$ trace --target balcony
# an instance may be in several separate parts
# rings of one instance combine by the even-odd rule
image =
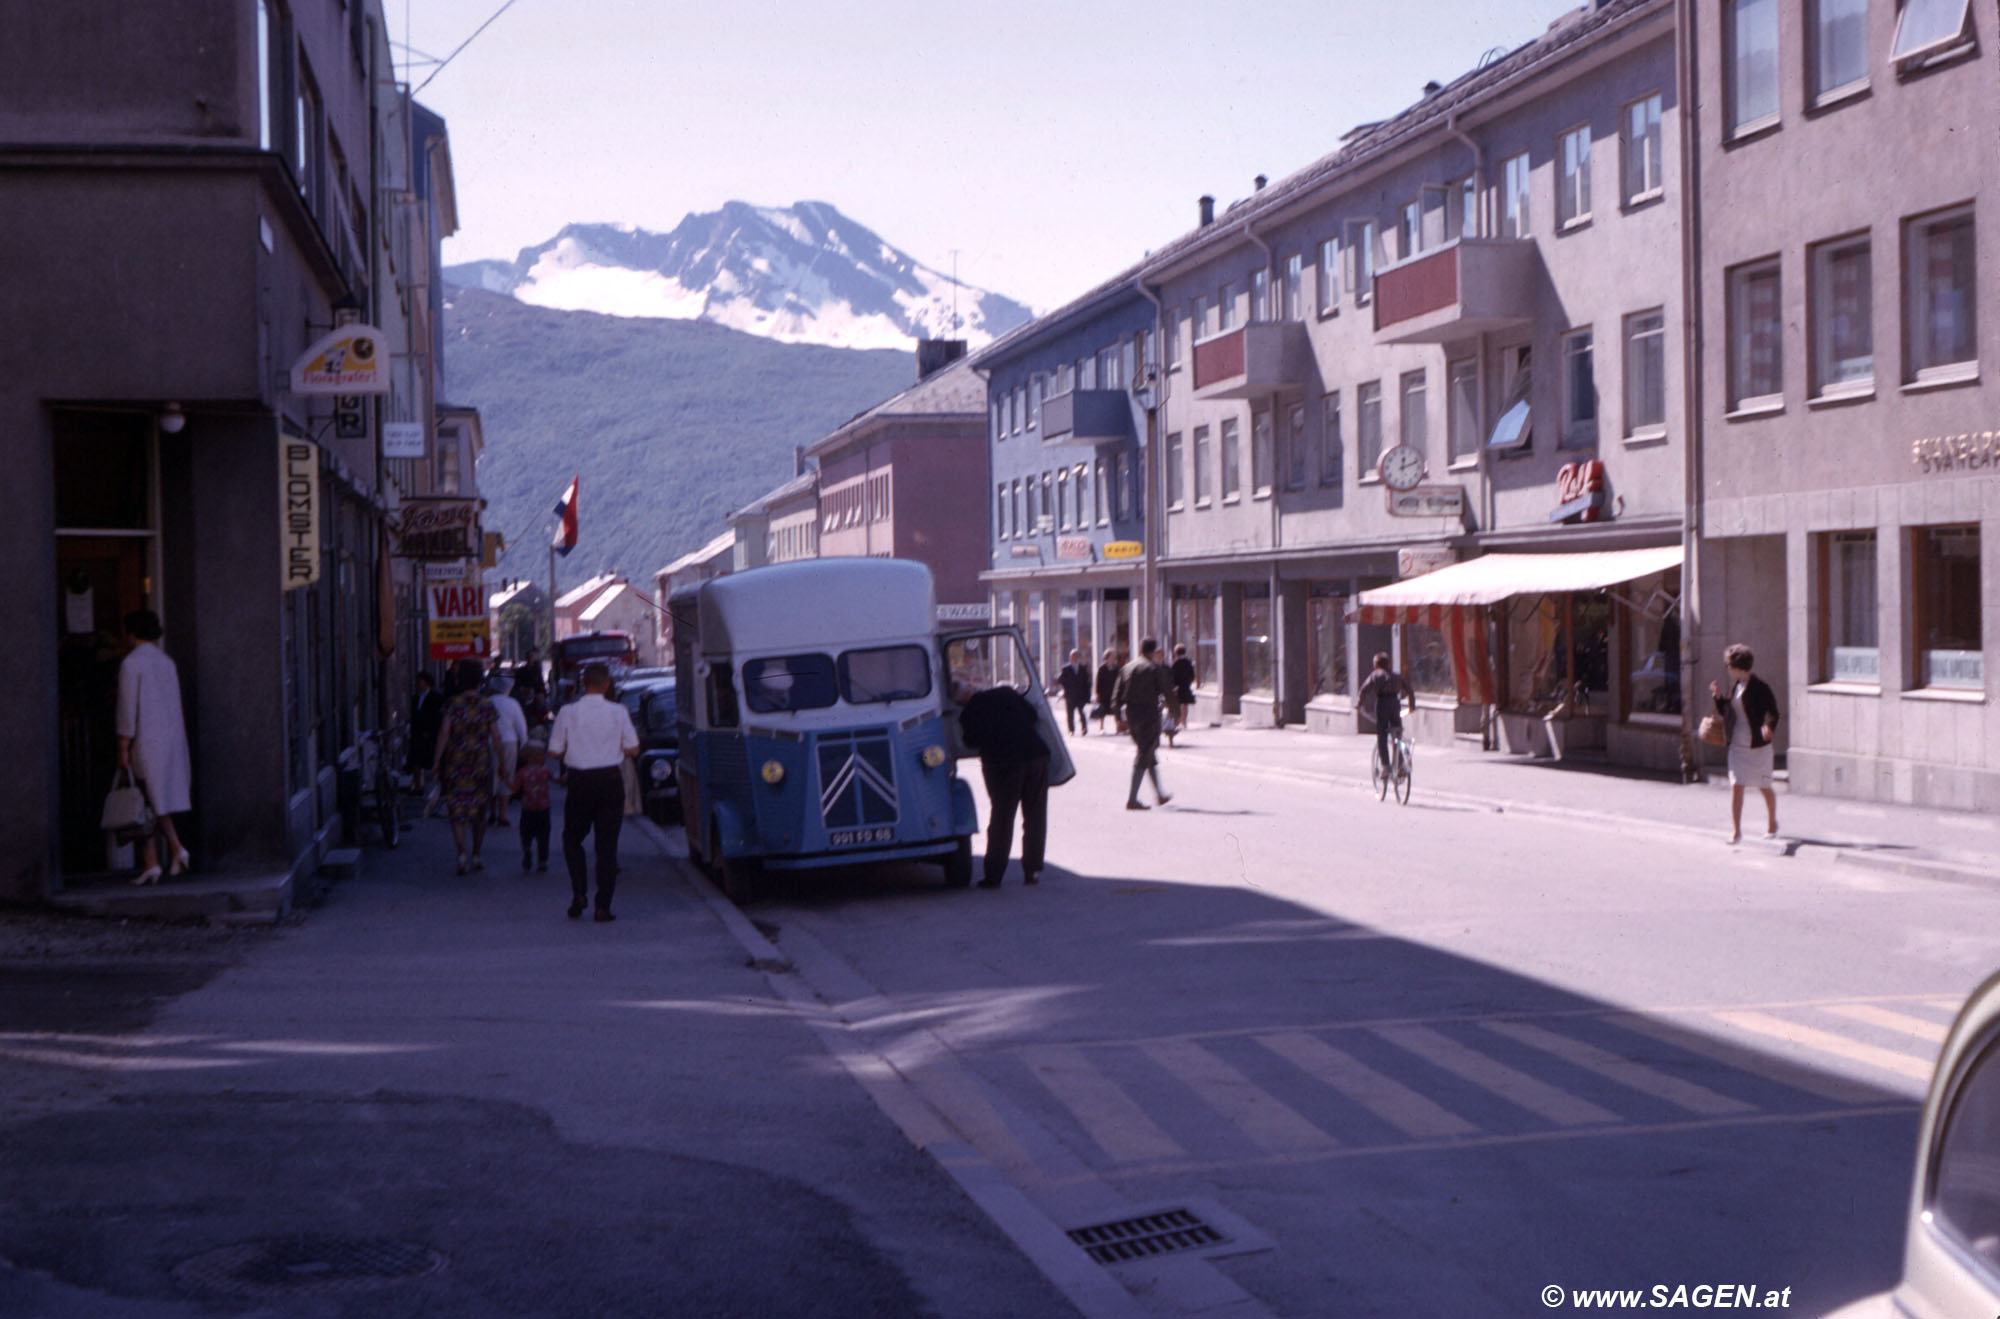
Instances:
[[[1531,321],[1537,297],[1538,255],[1533,240],[1471,238],[1379,271],[1373,282],[1376,340],[1380,343],[1444,343],[1525,325]]]
[[[1134,429],[1130,399],[1124,390],[1090,389],[1055,395],[1042,400],[1040,418],[1044,447],[1092,447],[1123,442],[1133,437]]]
[[[1193,378],[1194,396],[1200,400],[1257,399],[1291,389],[1302,389],[1311,372],[1311,351],[1304,324],[1296,321],[1254,322],[1194,344]]]

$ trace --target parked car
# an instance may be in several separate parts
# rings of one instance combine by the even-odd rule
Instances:
[[[675,683],[670,678],[628,681],[620,686],[618,698],[631,715],[641,743],[637,766],[638,777],[647,815],[661,823],[670,822],[678,813],[680,795],[676,771],[679,748],[679,732],[675,704]]]
[[[1842,1308],[1832,1319],[1991,1319],[2000,1312],[2000,974],[1993,975],[1971,994],[1946,1036],[1922,1113],[1913,1182],[1905,1223],[1903,1277],[1897,1287]]]

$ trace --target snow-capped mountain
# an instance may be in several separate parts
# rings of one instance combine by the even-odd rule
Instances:
[[[659,234],[628,225],[571,224],[544,244],[524,249],[516,261],[483,260],[446,268],[447,281],[512,295],[524,303],[627,317],[700,319],[782,342],[857,348],[907,348],[915,338],[964,338],[974,349],[1031,318],[1025,305],[960,283],[918,262],[826,203],[806,201],[781,209],[730,201],[718,212],[688,215],[671,233]]]

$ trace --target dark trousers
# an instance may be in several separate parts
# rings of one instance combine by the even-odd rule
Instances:
[[[1402,725],[1400,717],[1384,719],[1378,717],[1376,739],[1377,754],[1386,773],[1391,765],[1389,741],[1391,737],[1400,736],[1402,732]]]
[[[545,867],[549,858],[551,831],[551,810],[547,808],[536,810],[522,808],[519,821],[519,831],[523,852],[524,861],[537,852],[539,863]]]
[[[1066,731],[1073,733],[1078,731],[1079,724],[1086,735],[1088,728],[1087,699],[1073,699],[1065,695],[1066,723]]]
[[[1036,876],[1043,869],[1047,828],[1048,760],[1045,756],[1018,765],[982,765],[982,772],[989,798],[991,810],[982,878],[996,884],[1007,869],[1017,808],[1023,822],[1022,867],[1025,876]]]
[[[622,826],[625,796],[622,777],[617,766],[595,769],[569,771],[562,838],[564,856],[569,871],[575,903],[586,902],[588,880],[583,839],[594,832],[597,869],[596,910],[609,911],[618,873],[617,844]]]

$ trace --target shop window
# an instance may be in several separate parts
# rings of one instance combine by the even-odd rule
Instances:
[[[1633,663],[1628,675],[1627,713],[1643,722],[1652,715],[1677,724],[1683,708],[1681,681],[1681,569],[1675,568],[1653,577],[1640,579],[1620,590],[1627,620],[1626,653]]]
[[[1562,703],[1596,702],[1598,710],[1609,685],[1609,633],[1612,605],[1604,592],[1556,595],[1513,601],[1505,616],[1503,693],[1507,710],[1544,715]]]
[[[1880,678],[1877,566],[1877,539],[1874,530],[1823,534],[1818,537],[1820,596],[1819,618],[1822,630],[1819,681],[1877,684]]]
[[[1078,595],[1071,590],[1058,593],[1056,653],[1049,658],[1067,665],[1070,651],[1080,649],[1078,626]]]
[[[1245,586],[1241,607],[1243,678],[1245,692],[1270,696],[1274,690],[1274,672],[1272,634],[1272,604],[1268,584],[1253,584]]]
[[[1343,697],[1348,695],[1347,628],[1345,617],[1346,599],[1332,583],[1314,582],[1309,588],[1307,607],[1307,639],[1310,697],[1328,696]]]
[[[1412,688],[1418,695],[1455,698],[1456,692],[1448,645],[1440,629],[1422,624],[1403,625],[1403,670]]]
[[[1916,528],[1912,533],[1912,598],[1915,610],[1916,678],[1921,687],[1984,691],[1981,619],[1979,527],[1969,525]]]
[[[1171,643],[1187,645],[1195,663],[1197,685],[1213,688],[1219,682],[1219,661],[1215,611],[1218,599],[1218,588],[1211,585],[1177,586],[1173,588],[1173,610],[1174,630]]]

